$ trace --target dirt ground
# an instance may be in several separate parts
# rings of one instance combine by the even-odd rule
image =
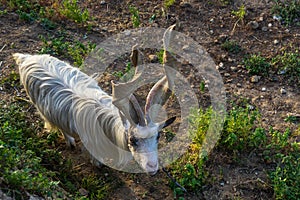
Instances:
[[[94,17],[97,22],[90,32],[71,23],[62,22],[64,29],[73,34],[75,38],[81,39],[85,36],[87,40],[97,43],[112,35],[133,27],[132,26],[128,5],[136,6],[140,10],[141,26],[152,26],[166,28],[174,23],[178,23],[177,30],[191,37],[206,49],[218,66],[221,62],[223,67],[219,69],[224,81],[228,101],[238,101],[246,98],[254,107],[258,108],[262,115],[263,127],[267,128],[272,126],[277,130],[285,130],[288,126],[293,130],[294,126],[283,120],[290,114],[300,115],[300,91],[298,85],[289,83],[284,77],[275,73],[262,77],[256,84],[250,81],[251,77],[242,64],[242,60],[246,54],[259,53],[263,56],[270,57],[274,56],[283,48],[295,49],[300,47],[300,27],[286,27],[274,19],[270,11],[272,1],[237,1],[230,5],[224,6],[218,1],[191,0],[186,3],[178,1],[170,8],[166,17],[158,16],[154,23],[150,23],[149,19],[154,12],[160,12],[162,1],[108,1],[103,5],[98,1],[91,0],[83,3]],[[215,176],[215,181],[204,187],[202,192],[190,192],[185,195],[185,199],[233,199],[239,197],[243,199],[275,199],[266,171],[274,167],[272,164],[266,164],[260,155],[261,151],[238,156],[242,159],[237,162],[233,161],[231,156],[217,149],[212,152],[206,168]],[[93,168],[80,150],[72,151],[65,146],[62,140],[62,145],[58,147],[67,158],[73,159],[75,164],[78,164],[80,173],[98,173],[113,177],[117,187],[108,195],[109,199],[173,199],[173,192],[168,185],[169,180],[163,171],[152,177],[142,174],[127,174],[104,167],[100,170]],[[55,34],[52,31],[45,30],[39,23],[30,23],[20,20],[16,13],[10,13],[0,16],[0,78],[4,79],[13,70],[17,70],[11,55],[16,52],[37,54],[42,45],[39,35]],[[17,96],[27,97],[23,91],[4,84],[0,89],[0,98],[10,102]],[[243,49],[236,54],[229,53],[220,47],[225,37],[237,41]],[[237,19],[231,14],[231,10],[237,10],[243,3],[247,9],[247,13],[243,22],[239,23],[233,32],[233,27]],[[251,21],[258,21],[259,27],[255,29],[246,24]],[[285,94],[280,93],[282,89],[286,90]]]

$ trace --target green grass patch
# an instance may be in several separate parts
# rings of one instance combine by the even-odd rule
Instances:
[[[107,194],[111,187],[111,185],[108,179],[94,174],[82,177],[79,173],[74,170],[71,160],[66,160],[56,146],[59,138],[57,133],[51,133],[48,135],[37,136],[36,131],[42,129],[35,124],[33,124],[28,111],[31,107],[27,102],[14,102],[9,104],[0,100],[0,175],[1,179],[0,186],[2,191],[16,199],[27,199],[29,194],[39,196],[48,199],[105,199]],[[87,195],[82,196],[79,191],[82,187],[87,191]]]
[[[232,40],[226,40],[225,42],[221,44],[221,48],[231,53],[236,53],[234,54],[239,53],[242,49],[241,47],[236,41]]]
[[[267,59],[259,54],[257,55],[254,54],[250,55],[243,59],[245,60],[243,61],[246,68],[249,72],[249,74],[254,75],[267,75],[269,71],[271,65],[267,60]]]
[[[278,0],[274,0],[274,4],[272,8],[272,13],[277,15],[281,17],[284,24],[290,25],[295,24],[299,26],[300,24],[300,1],[298,0],[288,0],[282,1]]]
[[[71,60],[75,66],[80,67],[83,65],[84,59],[90,51],[91,52],[96,46],[97,45],[90,42],[88,42],[85,44],[77,40],[70,39],[68,35],[61,33],[58,37],[54,36],[46,36],[48,37],[40,36],[40,38],[43,43],[42,47],[40,51],[41,54],[50,54],[56,56],[58,56],[62,58]]]
[[[139,27],[141,22],[140,23],[140,18],[138,9],[137,8],[133,6],[129,6],[129,10],[131,14],[131,18],[132,22],[134,28],[138,28]]]

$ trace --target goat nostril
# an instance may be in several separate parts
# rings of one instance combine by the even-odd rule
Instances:
[[[147,163],[147,166],[150,168],[156,168],[157,167],[157,163]]]

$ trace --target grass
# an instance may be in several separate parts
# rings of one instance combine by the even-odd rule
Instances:
[[[285,0],[287,1],[274,0],[274,4],[272,8],[272,13],[277,15],[281,17],[282,18],[282,22],[287,25],[291,25],[295,24],[296,25],[300,25],[300,1],[298,0]]]
[[[40,36],[40,38],[43,43],[42,47],[40,51],[41,54],[50,54],[56,56],[58,56],[62,58],[71,60],[75,66],[80,67],[83,65],[84,59],[90,51],[91,52],[96,46],[97,45],[90,42],[88,42],[85,44],[79,41],[80,40],[69,39],[70,36],[69,36],[64,33],[60,33],[57,37],[55,36],[46,36],[48,37]]]
[[[140,19],[139,12],[137,8],[133,6],[129,6],[129,10],[131,14],[131,18],[132,22],[134,28],[138,28],[140,25]]]
[[[243,59],[245,60],[243,61],[246,68],[249,72],[249,74],[254,75],[267,75],[269,71],[269,69],[271,65],[267,60],[267,59],[259,54],[258,55],[254,54],[250,55]]]
[[[9,11],[15,11],[19,15],[20,19],[30,22],[36,21],[40,22],[42,26],[50,30],[55,28],[57,24],[53,21],[62,21],[62,19],[66,19],[74,22],[83,26],[87,25],[88,29],[90,29],[90,24],[89,26],[88,21],[92,19],[89,12],[86,8],[82,9],[79,5],[77,0],[64,0],[61,2],[57,0],[54,0],[50,3],[46,1],[22,0],[3,0],[2,3],[7,6]]]
[[[37,136],[35,131],[42,129],[31,123],[32,119],[27,114],[26,110],[31,108],[27,102],[13,102],[9,104],[0,100],[0,161],[0,177],[2,177],[0,184],[1,190],[10,196],[12,196],[16,199],[26,199],[28,194],[37,195],[46,198],[62,198],[83,199],[83,196],[77,191],[81,188],[85,188],[89,193],[87,197],[90,199],[104,199],[107,192],[110,188],[109,182],[105,179],[96,175],[92,174],[86,177],[82,177],[73,170],[72,162],[65,159],[57,148],[58,142],[58,134],[54,133],[50,133],[49,135]]]
[[[297,82],[300,86],[300,55],[299,50],[295,50],[294,52],[283,51],[283,52],[272,59],[272,65],[276,67],[278,69],[279,73],[284,75],[285,76],[289,79],[289,81]]]
[[[244,105],[232,105],[226,116],[224,127],[217,148],[222,151],[229,152],[233,152],[233,159],[235,159],[244,152],[249,152],[254,150],[264,152],[264,158],[267,163],[273,162],[278,165],[268,172],[271,183],[275,193],[276,199],[299,199],[299,186],[300,182],[298,179],[300,171],[299,158],[300,154],[299,147],[299,143],[292,142],[290,137],[292,134],[288,128],[284,133],[270,128],[269,132],[260,126],[260,113],[256,110],[250,109],[250,106]],[[189,136],[193,138],[193,142],[190,146],[188,152],[177,161],[170,166],[171,172],[178,182],[189,191],[198,192],[202,190],[203,186],[209,183],[211,175],[207,169],[206,163],[210,159],[210,155],[200,154],[201,146],[209,126],[210,122],[210,117],[213,112],[211,108],[205,110],[201,109],[194,111],[190,117],[190,123],[191,127]],[[183,191],[178,187],[171,183],[176,198],[182,197]],[[299,135],[300,128],[294,132]]]
[[[221,48],[231,53],[235,53],[234,54],[238,53],[242,50],[240,45],[235,41],[231,40],[226,40],[225,42],[221,44]]]

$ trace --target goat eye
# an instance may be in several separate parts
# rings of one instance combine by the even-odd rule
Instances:
[[[138,142],[138,140],[134,137],[130,137],[130,144],[134,146],[137,146]]]
[[[159,140],[161,134],[160,130],[157,135],[157,140]]]

